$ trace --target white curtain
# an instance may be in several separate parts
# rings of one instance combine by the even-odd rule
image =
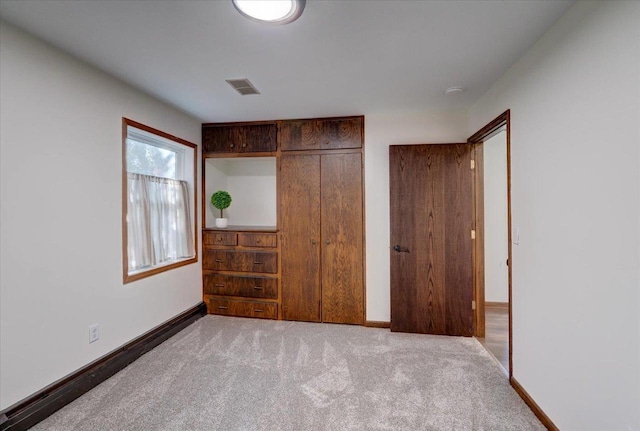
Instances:
[[[193,257],[195,254],[189,204],[188,183],[183,181],[132,173],[128,173],[128,205],[127,209],[128,251],[129,272],[183,258]]]

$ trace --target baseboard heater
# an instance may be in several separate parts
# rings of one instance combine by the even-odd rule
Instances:
[[[71,374],[57,381],[38,392],[0,412],[0,431],[20,431],[28,429],[60,409],[121,370],[155,347],[179,332],[203,316],[207,313],[205,302],[201,302],[195,306],[166,322]]]

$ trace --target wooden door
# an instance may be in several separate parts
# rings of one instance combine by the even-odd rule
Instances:
[[[363,120],[360,116],[356,118],[344,119],[321,120],[317,122],[318,138],[321,149],[337,149],[358,148],[362,147],[362,132]]]
[[[340,154],[322,155],[321,163],[322,273],[322,322],[364,324],[363,264],[363,228],[362,167],[360,152],[352,154]]]
[[[391,259],[391,331],[472,336],[473,314],[472,309],[473,287],[472,247],[473,205],[471,159],[471,146],[467,144],[444,144],[440,145],[390,146]]]
[[[283,151],[304,150],[312,150],[319,149],[320,145],[317,134],[317,122],[314,120],[287,120],[279,122],[278,129],[278,140]]]
[[[287,320],[312,321],[317,322],[321,321],[320,246],[320,155],[302,155],[298,156],[282,155],[280,162],[281,172],[280,178],[281,198],[281,220],[282,242],[281,247],[283,264],[281,271],[283,318]]]

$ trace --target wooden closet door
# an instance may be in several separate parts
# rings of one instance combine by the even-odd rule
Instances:
[[[322,269],[322,322],[363,324],[364,318],[363,267],[363,214],[361,153],[343,154],[322,155],[321,167]]]
[[[321,322],[320,249],[320,156],[314,155],[293,156],[282,155],[280,162],[281,214],[282,250],[282,267],[281,274],[283,319],[290,320]]]

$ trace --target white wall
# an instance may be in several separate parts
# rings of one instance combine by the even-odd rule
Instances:
[[[485,264],[485,301],[494,302],[508,302],[508,268],[506,263],[508,256],[508,237],[507,174],[506,131],[502,131],[484,142],[483,149],[484,184],[484,212],[485,254],[484,258]]]
[[[211,195],[217,191],[222,190],[227,190],[228,188],[227,175],[218,167],[213,159],[208,159],[204,165],[205,175],[205,185],[204,183],[207,209],[205,212],[205,227],[215,227],[215,218],[220,217],[220,211],[211,204],[210,201]],[[232,205],[233,203],[233,195],[232,197]]]
[[[470,132],[475,131],[506,109],[511,108],[512,130],[512,227],[520,229],[520,245],[513,247],[513,348],[514,376],[562,431],[640,430],[640,208],[640,2],[577,2],[540,41],[495,84],[470,111]]]
[[[32,38],[3,22],[0,26],[0,102],[1,248],[0,267],[0,410],[5,408],[195,305],[201,301],[201,263],[189,265],[126,285],[122,284],[121,177],[122,116],[196,143],[200,143],[200,122],[179,112]],[[101,339],[89,345],[89,324],[100,323]]]
[[[425,112],[404,113],[365,113],[365,195],[366,229],[366,302],[367,320],[390,322],[390,244],[389,145],[467,142],[467,112]]]

